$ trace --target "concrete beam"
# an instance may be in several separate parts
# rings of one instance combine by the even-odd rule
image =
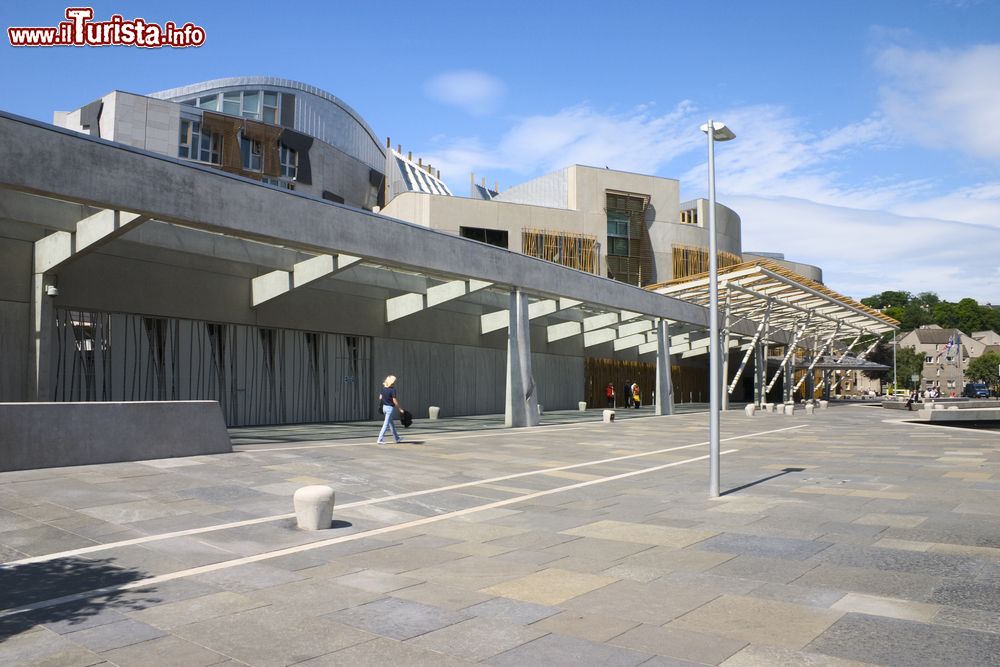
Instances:
[[[580,322],[570,321],[547,326],[547,342],[551,343],[560,340],[582,334],[583,332],[583,324]]]
[[[617,338],[617,333],[612,329],[601,329],[594,331],[585,331],[583,335],[584,337],[584,347],[589,347],[613,341]]]
[[[35,243],[34,252],[34,273],[53,272],[72,259],[87,251],[91,251],[122,235],[127,231],[148,219],[138,214],[115,210],[105,209],[77,222],[75,232],[59,231],[42,238]]]
[[[580,305],[581,301],[565,298],[558,299],[544,299],[529,304],[527,309],[528,319],[532,320]],[[507,310],[485,314],[481,316],[481,335],[506,328],[509,323],[509,315]]]
[[[323,254],[294,264],[292,271],[276,270],[252,279],[251,284],[251,304],[254,308],[263,303],[320,278],[338,273],[361,261],[360,257],[348,255],[331,255]]]
[[[427,288],[426,293],[410,293],[386,299],[386,323],[391,322],[477,291],[490,287],[492,283],[474,280],[456,280]]]
[[[290,248],[314,254],[347,254],[364,258],[365,262],[442,277],[480,280],[506,286],[515,286],[529,294],[572,299],[611,311],[620,309],[705,326],[709,317],[704,307],[511,251],[399,221],[378,214],[264,186],[227,173],[118,144],[102,141],[35,121],[0,112],[0,144],[14,151],[0,162],[0,187],[97,207],[133,211],[158,220]],[[159,183],[170,183],[170,187],[149,187]]]

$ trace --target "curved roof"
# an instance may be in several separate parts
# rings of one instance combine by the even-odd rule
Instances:
[[[360,115],[351,106],[332,94],[320,88],[294,80],[263,76],[240,76],[215,79],[186,85],[149,94],[152,98],[173,100],[198,94],[206,91],[228,87],[256,86],[267,87],[276,87],[297,90],[317,96],[337,106],[350,116],[367,132],[374,144],[382,150],[382,143],[374,131]]]
[[[723,268],[718,271],[720,302],[728,288],[731,315],[734,319],[756,321],[770,308],[770,326],[791,332],[807,324],[810,335],[823,336],[855,332],[880,335],[898,329],[899,322],[888,316],[806,277],[796,274],[772,260],[761,259]],[[709,305],[709,275],[704,273],[647,286],[646,289],[701,305]]]

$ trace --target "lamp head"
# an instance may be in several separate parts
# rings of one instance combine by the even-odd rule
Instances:
[[[713,135],[713,141],[728,141],[734,139],[735,135],[729,127],[725,123],[717,121],[712,121]],[[707,134],[709,129],[709,124],[705,123],[700,127],[701,131]]]

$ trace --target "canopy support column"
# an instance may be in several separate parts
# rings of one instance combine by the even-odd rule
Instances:
[[[509,427],[520,427],[535,426],[539,424],[538,404],[535,384],[532,373],[531,360],[529,306],[527,294],[516,288],[510,295],[505,413],[505,425]]]

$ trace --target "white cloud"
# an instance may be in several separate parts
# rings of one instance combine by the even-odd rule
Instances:
[[[457,70],[440,74],[425,82],[424,91],[427,96],[444,104],[457,107],[473,115],[482,115],[492,112],[505,93],[506,87],[502,81],[486,73],[473,70]]]
[[[901,289],[916,293],[930,290],[951,301],[970,296],[982,303],[997,302],[1000,297],[1000,268],[997,263],[1000,250],[1000,228],[922,217],[907,217],[884,212],[830,206],[798,199],[737,196],[726,202],[740,213],[743,224],[743,246],[744,250],[784,252],[789,259],[821,266],[824,272],[824,279],[832,289],[860,298],[888,289]]]
[[[850,172],[856,154],[894,148],[901,142],[894,120],[880,112],[842,127],[817,130],[779,105],[757,105],[711,113],[731,126],[738,139],[717,146],[717,178],[720,201],[734,208],[743,218],[743,249],[786,253],[789,259],[819,265],[832,288],[859,298],[887,289],[936,292],[948,300],[971,296],[983,302],[1000,299],[1000,182],[989,182],[943,194],[933,174],[905,180],[892,175],[859,177]],[[655,114],[655,107],[642,106],[623,112],[602,111],[585,104],[519,120],[491,146],[476,138],[445,139],[429,157],[447,176],[460,177],[474,171],[492,178],[497,170],[515,182],[575,163],[646,173],[660,173],[681,179],[683,199],[706,193],[705,136],[697,130],[708,114],[685,100],[666,113]]]
[[[1000,45],[977,45],[964,50],[920,51],[894,46],[884,50],[876,57],[876,67],[887,80],[881,90],[881,107],[889,123],[899,132],[907,135],[924,146],[943,149],[957,149],[972,155],[988,158],[1000,157],[1000,125],[996,121],[996,111],[1000,106]]]

